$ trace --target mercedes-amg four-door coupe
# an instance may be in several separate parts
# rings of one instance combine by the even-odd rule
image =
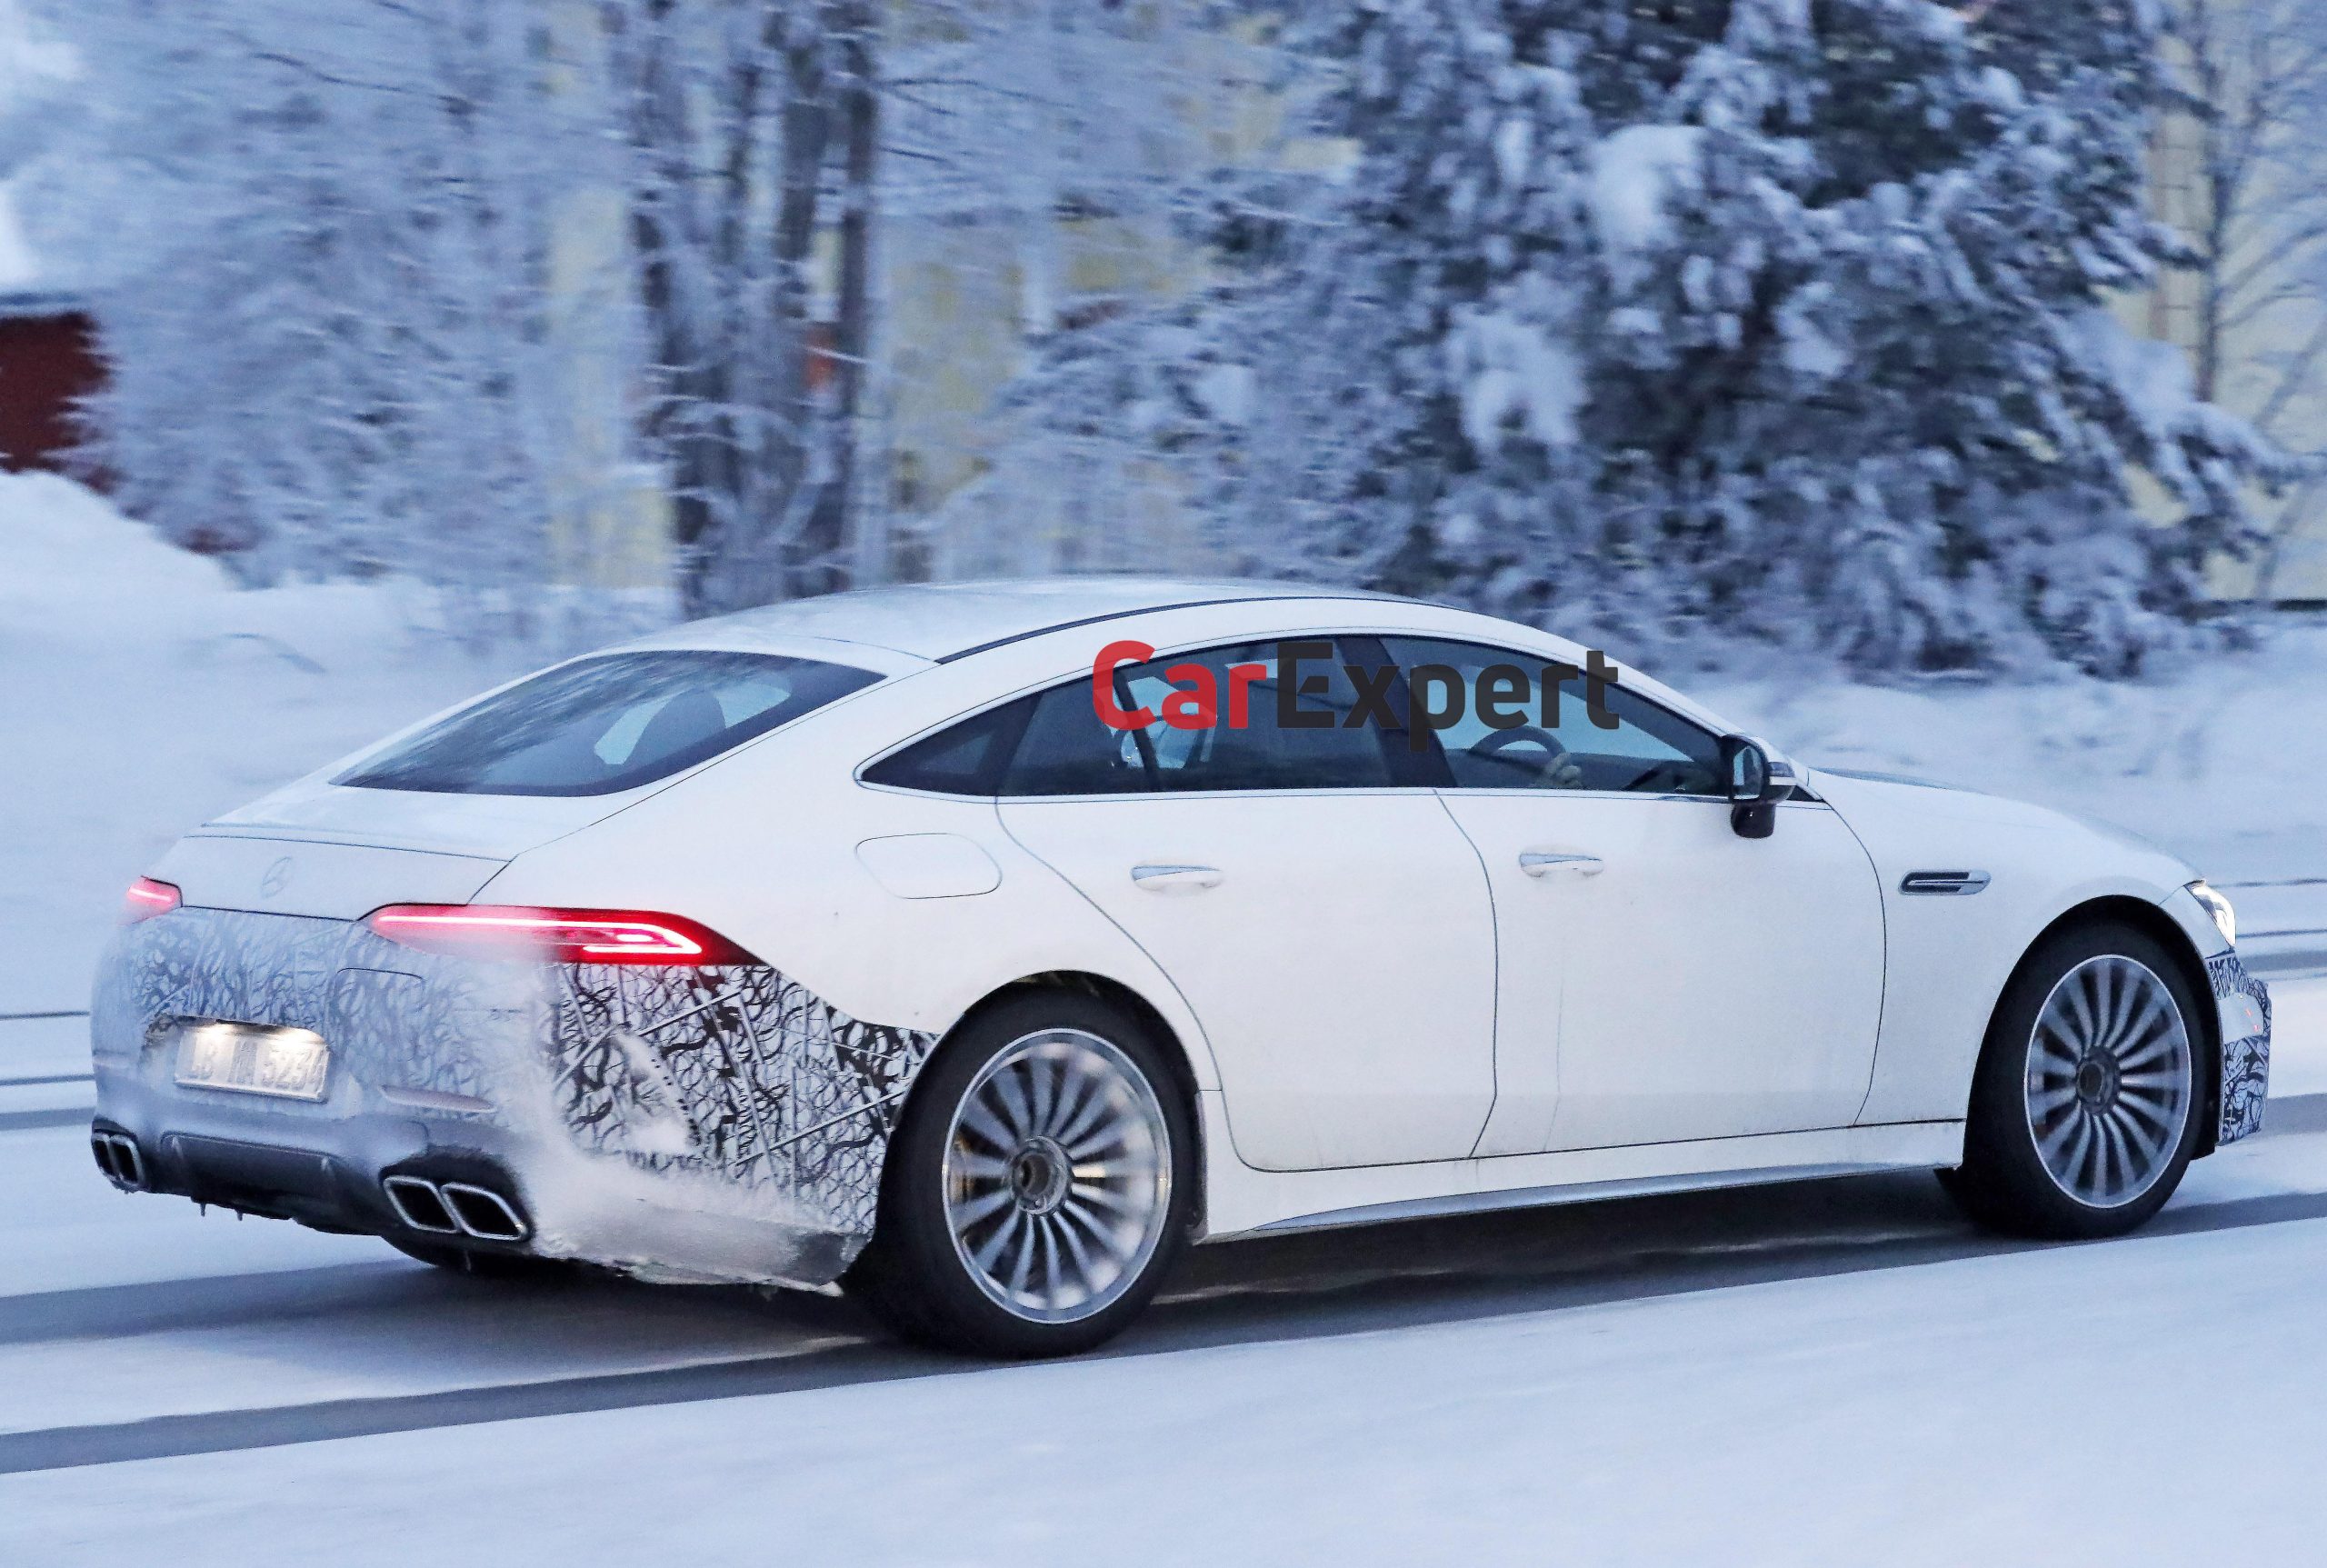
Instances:
[[[484,1269],[567,1259],[655,1280],[843,1285],[907,1335],[977,1353],[1024,1356],[1094,1346],[1140,1311],[1183,1244],[1257,1232],[1883,1168],[1933,1168],[1979,1220],[2038,1236],[2101,1236],[2140,1224],[2166,1201],[2190,1162],[2258,1125],[2268,1069],[2268,995],[2235,956],[2230,906],[2173,856],[2070,816],[1950,787],[1797,764],[1642,674],[1532,627],[1401,599],[1268,584],[1088,578],[850,593],[701,623],[565,662],[484,695],[192,832],[135,884],[95,997],[95,1159],[117,1185],[382,1238],[431,1263]]]

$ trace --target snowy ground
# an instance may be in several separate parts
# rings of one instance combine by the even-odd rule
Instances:
[[[1199,1253],[1174,1293],[1110,1355],[1048,1367],[981,1367],[917,1356],[872,1339],[842,1303],[616,1284],[518,1287],[440,1275],[366,1243],[113,1193],[85,1167],[76,1128],[0,1133],[0,1562],[36,1564],[477,1562],[587,1564],[703,1558],[859,1564],[1103,1561],[1145,1563],[1690,1563],[1863,1565],[2012,1561],[2041,1535],[2047,1563],[2310,1561],[2319,1529],[2316,1303],[2327,1283],[2327,1131],[2316,1100],[2292,1103],[2280,1130],[2203,1162],[2150,1233],[2093,1247],[2020,1248],[1969,1232],[1922,1176],[1814,1183],[1218,1246]]]
[[[446,640],[414,634],[398,595],[376,586],[308,586],[237,594],[213,564],[165,546],[74,484],[48,475],[0,474],[0,734],[8,737],[7,831],[0,846],[0,1013],[85,1008],[91,964],[110,926],[121,888],[185,829],[507,675],[503,664],[473,661]]]
[[[1963,1227],[1924,1177],[1867,1178],[1205,1248],[1117,1353],[1070,1364],[994,1369],[921,1357],[881,1342],[839,1302],[603,1283],[512,1286],[436,1274],[378,1244],[112,1193],[86,1157],[85,1026],[78,1011],[121,884],[182,827],[505,673],[405,632],[404,607],[376,587],[235,593],[59,481],[0,477],[0,732],[15,741],[0,858],[0,1563],[618,1563],[723,1554],[797,1563],[1893,1563],[2310,1561],[2320,1532],[2317,1303],[2327,1283],[2327,985],[2302,938],[2272,938],[2281,1042],[2269,1134],[2203,1162],[2151,1233],[2088,1248],[2012,1247]],[[2304,787],[2327,757],[2327,641],[2299,628],[2265,653],[2170,687],[1867,690],[1687,684],[1804,757],[1979,783],[2096,813],[2161,838],[2238,890],[2249,930],[2327,928],[2327,792]]]

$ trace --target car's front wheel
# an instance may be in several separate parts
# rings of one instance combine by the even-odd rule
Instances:
[[[2172,956],[2153,937],[2129,926],[2098,924],[2054,934],[2033,949],[2004,991],[1980,1059],[1971,1100],[1963,1165],[1942,1179],[1974,1219],[2018,1233],[2061,1240],[2122,1234],[2145,1222],[2167,1202],[2188,1167],[2200,1134],[2204,1102],[2199,1071],[2204,1049],[2196,999]]]
[[[1195,1169],[1192,1118],[1161,1047],[1135,1020],[1101,999],[1072,993],[1042,993],[1010,1000],[965,1024],[926,1068],[889,1149],[875,1235],[848,1276],[847,1286],[894,1328],[916,1340],[974,1353],[1022,1357],[1077,1353],[1109,1339],[1146,1304],[1188,1231]]]

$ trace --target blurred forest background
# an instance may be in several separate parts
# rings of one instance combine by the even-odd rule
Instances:
[[[127,511],[251,584],[396,578],[464,641],[556,650],[635,624],[896,580],[1130,568],[1253,574],[1385,587],[1553,624],[1631,655],[1756,648],[1877,678],[1934,672],[2147,674],[2255,628],[2259,606],[2327,599],[2327,8],[2296,0],[0,0],[0,288],[87,313],[104,374],[74,460]]]

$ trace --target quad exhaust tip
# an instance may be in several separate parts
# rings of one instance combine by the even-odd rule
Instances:
[[[444,1201],[464,1233],[482,1239],[513,1242],[525,1240],[530,1229],[511,1203],[491,1189],[462,1183],[444,1183],[440,1189]]]
[[[522,1242],[530,1235],[530,1227],[514,1203],[489,1188],[461,1182],[438,1183],[414,1175],[402,1174],[384,1177],[381,1187],[401,1221],[412,1229],[434,1234],[469,1236],[475,1239],[506,1243]]]
[[[91,1133],[92,1153],[100,1169],[115,1186],[128,1191],[144,1191],[149,1188],[141,1150],[135,1139],[124,1134],[99,1129]]]
[[[438,1234],[461,1234],[460,1228],[435,1183],[416,1177],[396,1174],[383,1179],[384,1193],[404,1223],[415,1230]]]

